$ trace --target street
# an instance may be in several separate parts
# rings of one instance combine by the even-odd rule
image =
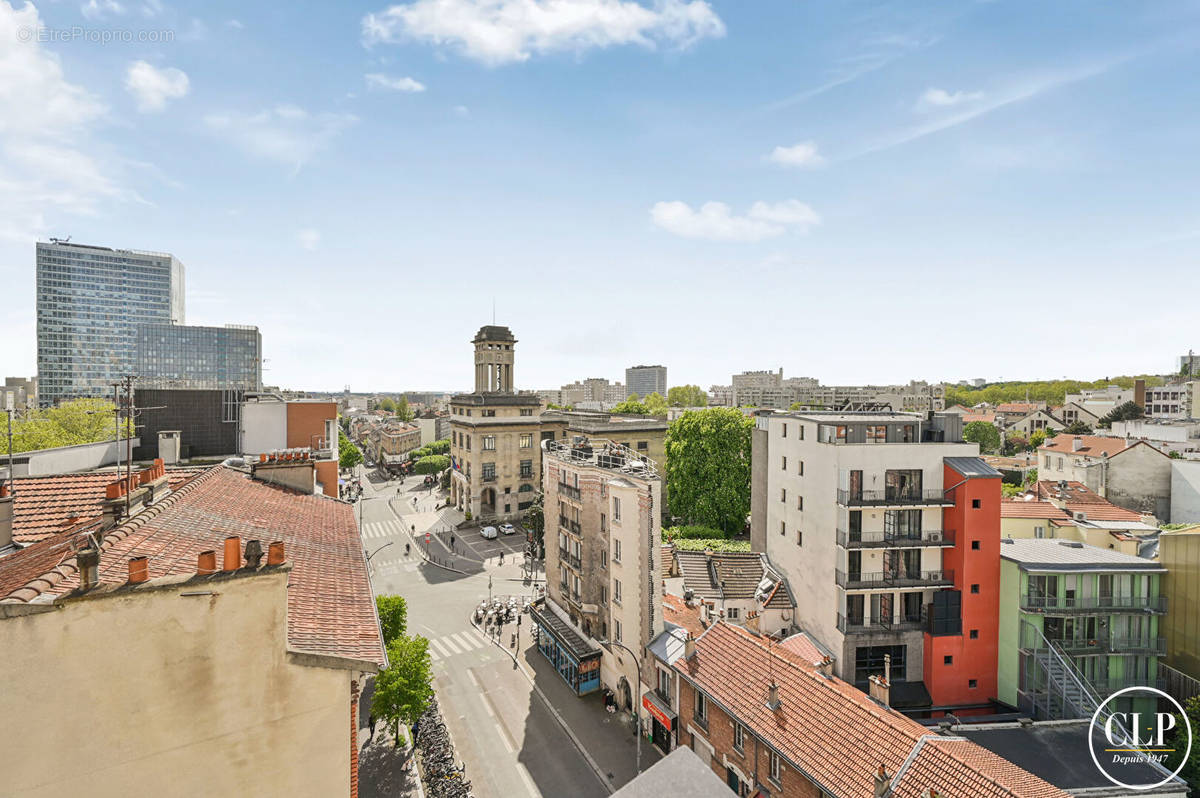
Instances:
[[[514,798],[518,796],[605,796],[611,791],[571,739],[538,689],[549,677],[539,674],[534,682],[513,657],[470,623],[475,607],[490,595],[529,596],[532,588],[522,576],[524,532],[484,541],[475,528],[454,533],[455,554],[448,547],[450,533],[431,536],[430,555],[466,573],[460,573],[425,562],[416,546],[424,546],[425,532],[451,529],[455,510],[435,511],[440,495],[422,486],[420,476],[390,482],[373,470],[362,475],[363,497],[358,506],[364,546],[369,555],[375,594],[399,594],[407,599],[409,632],[429,638],[437,697],[475,795],[481,798]],[[359,795],[368,798],[405,794],[378,791],[364,773]],[[529,644],[530,623],[527,615],[520,626],[521,646]],[[615,785],[632,777],[632,771],[608,780]],[[362,714],[360,738],[366,739],[366,714]],[[618,744],[632,751],[632,734]],[[512,642],[507,629],[502,642],[506,647]],[[620,752],[633,768],[633,757]],[[413,546],[406,557],[404,544]]]

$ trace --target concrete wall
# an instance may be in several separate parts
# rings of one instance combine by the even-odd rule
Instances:
[[[755,426],[752,433],[751,468],[751,518],[750,533],[751,551],[767,552],[767,498],[768,482],[767,478],[768,442],[768,421],[764,417],[755,420]]]
[[[1017,695],[1019,676],[1019,636],[1021,617],[1019,609],[1019,598],[1021,591],[1021,574],[1018,565],[1014,562],[1002,559],[1000,563],[999,607],[997,677],[997,696],[999,700],[1013,706],[1017,706]]]
[[[325,423],[331,419],[336,422],[337,414],[336,402],[318,402],[296,401],[287,403],[286,408],[287,425],[285,447],[290,448],[329,448],[330,444],[326,440],[331,428]],[[336,438],[331,442],[336,449]]]
[[[0,690],[0,718],[23,719],[0,747],[0,770],[5,798],[57,798],[62,795],[119,796],[278,795],[323,797],[350,795],[351,672],[292,664],[286,653],[286,570],[184,587],[160,587],[68,602],[64,607],[45,613],[0,619],[0,672],[19,678],[21,688]],[[182,596],[187,590],[212,589],[212,595]]]
[[[1107,494],[1101,493],[1112,503],[1145,514],[1151,514],[1163,521],[1170,521],[1171,467],[1173,461],[1168,456],[1148,445],[1137,445],[1111,458],[1108,465],[1107,484]]]
[[[1200,461],[1173,460],[1171,464],[1170,498],[1171,502],[1170,520],[1174,523],[1183,523],[1200,522]]]
[[[1200,532],[1176,531],[1163,533],[1160,537],[1160,562],[1169,571],[1163,578],[1164,592],[1168,600],[1168,613],[1159,625],[1167,637],[1168,664],[1195,679],[1200,679]]]
[[[241,453],[247,455],[255,455],[287,448],[287,435],[288,431],[287,406],[284,402],[273,401],[247,402],[242,405],[241,436]]]
[[[127,455],[127,440],[110,441],[38,450],[13,455],[13,476],[45,476],[90,470],[124,460]],[[7,457],[0,458],[0,471],[7,473]],[[135,453],[140,446],[140,438],[134,437],[131,442]]]

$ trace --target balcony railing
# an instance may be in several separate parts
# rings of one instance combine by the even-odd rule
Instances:
[[[1166,656],[1166,639],[1161,637],[1155,638],[1148,637],[1130,638],[1108,637],[1101,636],[1094,638],[1066,639],[1054,639],[1048,641],[1053,647],[1064,653],[1077,657],[1103,655],[1149,655]],[[1046,639],[1039,635],[1035,637],[1024,636],[1020,644],[1024,651],[1037,651],[1046,649]]]
[[[487,483],[497,482],[497,476],[493,474],[489,475],[485,474],[481,479],[482,482]]]
[[[561,515],[559,519],[559,524],[562,529],[567,530],[576,535],[581,535],[581,524],[577,521],[571,520]]]
[[[896,619],[876,616],[847,617],[839,613],[837,617],[837,629],[845,634],[916,630],[922,630],[926,624],[924,612],[914,615],[901,615]]]
[[[855,572],[847,573],[840,570],[835,571],[835,580],[837,585],[845,589],[868,589],[886,587],[928,587],[953,584],[953,570],[910,571],[902,570],[894,572]]]
[[[916,532],[891,532],[877,531],[852,533],[839,529],[836,533],[837,545],[847,549],[874,548],[909,548],[954,545],[954,530],[923,530]]]
[[[581,492],[579,488],[560,482],[558,485],[560,493],[568,498],[577,501],[581,500]]]
[[[1108,649],[1111,654],[1137,654],[1166,656],[1166,638],[1111,638],[1108,642]]]
[[[1129,677],[1106,680],[1102,679],[1090,681],[1096,693],[1103,697],[1107,695],[1129,687],[1153,687],[1159,690],[1167,690],[1167,680],[1163,678],[1139,680],[1135,677]]]
[[[560,547],[559,550],[559,554],[560,560],[572,566],[577,570],[581,569],[581,562],[580,557],[573,555],[567,549]]]
[[[838,490],[838,503],[843,506],[904,506],[925,505],[950,506],[954,504],[953,500],[947,498],[943,490],[935,488],[924,490],[897,490],[863,491]]]
[[[1076,596],[1069,597],[1042,596],[1027,594],[1021,596],[1020,605],[1023,610],[1046,613],[1092,613],[1103,614],[1129,612],[1142,612],[1165,613],[1167,608],[1167,598],[1163,596],[1137,597],[1125,596],[1080,597]]]

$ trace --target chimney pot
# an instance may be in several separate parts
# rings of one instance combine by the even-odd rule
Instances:
[[[8,497],[9,493],[9,488],[8,484],[0,484],[0,498],[4,498]]]
[[[200,575],[209,575],[217,572],[216,559],[216,554],[214,550],[207,550],[200,553],[198,557],[197,573]]]
[[[271,565],[275,566],[283,564],[285,557],[285,547],[283,541],[274,541],[269,544],[267,559],[267,565]]]
[[[228,536],[225,540],[224,549],[223,570],[227,572],[237,570],[241,565],[241,549],[240,538],[237,536]]]
[[[130,558],[128,565],[128,581],[133,584],[143,583],[147,581],[149,577],[148,570],[148,559],[144,556]]]
[[[85,591],[95,587],[98,582],[99,551],[95,548],[90,547],[77,552],[76,561],[79,577],[79,590]]]
[[[890,788],[891,777],[885,766],[882,763],[877,770],[874,779],[874,788],[873,795],[877,798],[882,798],[887,795]]]
[[[689,631],[685,639],[684,658],[689,660],[695,653],[695,638]]]

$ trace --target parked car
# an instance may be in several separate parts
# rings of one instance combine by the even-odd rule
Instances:
[[[485,526],[480,529],[480,534],[484,539],[493,540],[498,537],[497,529],[492,526]]]
[[[499,526],[500,531],[505,535],[511,535],[515,533],[515,528],[513,524],[509,523],[504,523]]]

